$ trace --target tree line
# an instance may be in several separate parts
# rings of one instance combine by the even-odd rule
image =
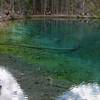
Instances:
[[[100,0],[0,0],[0,15],[5,15],[3,14],[10,15],[8,14],[16,15],[14,14],[19,15],[59,15],[72,16],[76,15],[74,16],[90,16],[99,15],[100,11]]]

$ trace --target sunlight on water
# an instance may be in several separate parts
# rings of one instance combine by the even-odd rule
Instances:
[[[55,100],[100,100],[100,86],[98,84],[94,83],[95,84],[87,84],[76,86],[71,88],[70,91],[68,91],[61,96],[60,96]]]
[[[17,82],[10,72],[7,71],[7,69],[6,71],[4,67],[0,66],[0,100],[28,100],[28,98],[24,96],[23,90],[22,90]]]

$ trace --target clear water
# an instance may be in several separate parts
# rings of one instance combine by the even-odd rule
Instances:
[[[72,20],[70,21],[62,19],[63,20],[47,19],[38,19],[34,20],[25,20],[15,21],[9,24],[5,28],[1,29],[0,36],[0,52],[3,57],[4,55],[3,59],[1,56],[1,64],[8,66],[11,70],[15,70],[14,74],[18,77],[19,82],[25,90],[25,92],[29,95],[30,99],[30,100],[37,99],[36,95],[38,95],[40,100],[45,97],[46,99],[51,100],[51,97],[54,97],[61,93],[65,91],[73,85],[78,85],[81,83],[93,83],[95,82],[99,84],[100,82],[100,28],[100,22],[99,20],[86,22],[82,21]],[[15,62],[15,60],[12,62],[13,59],[17,59]],[[6,65],[4,60],[7,60]],[[22,81],[20,77],[23,77],[21,78],[25,81]],[[20,74],[17,74],[17,70],[18,72]],[[37,89],[37,91],[35,87],[39,88]],[[24,75],[21,74],[24,73]],[[40,87],[42,86],[43,88]],[[44,87],[46,86],[47,88]]]

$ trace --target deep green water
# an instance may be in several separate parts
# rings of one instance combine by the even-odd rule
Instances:
[[[32,65],[32,67],[19,68],[19,70],[23,69],[27,71],[27,70],[32,72],[35,69],[41,73],[45,73],[51,77],[55,80],[67,80],[71,85],[78,84],[84,82],[95,82],[100,83],[100,22],[99,20],[86,22],[82,21],[73,20],[73,21],[64,20],[46,19],[37,19],[35,20],[27,20],[15,21],[9,24],[7,30],[6,28],[1,30],[0,35],[0,53],[2,54],[11,55],[13,56],[21,59],[27,63]]]

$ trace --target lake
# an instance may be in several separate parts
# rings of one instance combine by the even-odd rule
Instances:
[[[43,18],[45,19],[41,19],[17,20],[12,22],[8,22],[3,26],[2,24],[0,27],[0,64],[7,67],[15,76],[20,84],[22,88],[28,96],[30,100],[54,100],[54,98],[61,94],[71,87],[74,86],[84,83],[85,84],[92,83],[90,84],[95,83],[100,84],[100,21],[98,20],[87,21],[77,20],[54,19],[49,19]]]

